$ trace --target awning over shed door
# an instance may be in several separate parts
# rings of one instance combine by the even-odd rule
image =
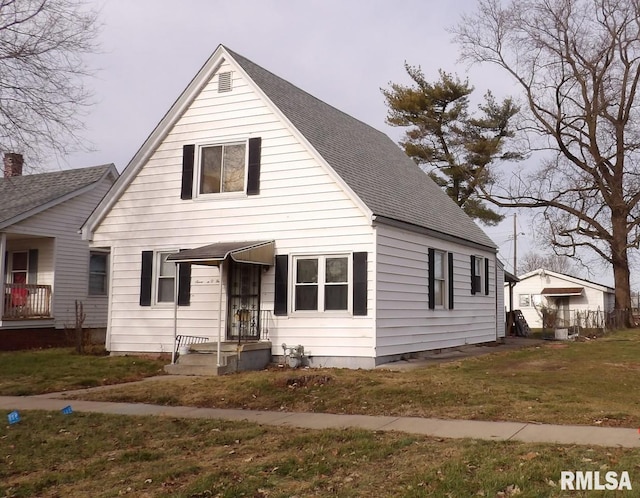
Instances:
[[[577,296],[581,296],[583,292],[583,287],[558,287],[556,288],[550,287],[544,288],[541,292],[542,295],[549,297],[560,297]]]
[[[166,260],[177,263],[189,263],[201,265],[217,266],[228,257],[237,262],[270,266],[274,265],[274,256],[275,252],[274,241],[246,241],[242,242],[229,242],[212,244],[192,249],[184,250],[170,255]]]

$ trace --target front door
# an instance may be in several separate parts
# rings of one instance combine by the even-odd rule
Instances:
[[[227,340],[242,341],[256,341],[260,339],[260,319],[259,312],[260,308],[261,266],[254,264],[244,264],[230,260],[229,268],[227,323]]]

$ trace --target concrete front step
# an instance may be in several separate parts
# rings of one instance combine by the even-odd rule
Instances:
[[[200,366],[215,366],[217,362],[217,353],[196,353],[192,352],[192,353],[181,355],[178,358],[177,363],[181,365]],[[238,353],[221,353],[221,365],[227,365],[229,357],[236,357]]]
[[[214,365],[212,366],[177,364],[169,364],[164,366],[164,371],[169,374],[173,375],[196,376],[213,376],[222,375],[225,373],[226,367],[219,367],[224,370],[221,372],[219,368]]]
[[[171,364],[164,367],[165,372],[176,375],[219,375],[248,370],[263,370],[271,361],[271,342],[244,343],[240,344],[234,342],[221,343],[220,352],[221,356],[221,366],[217,367],[217,343],[211,343],[195,344],[190,346],[190,353],[179,355],[176,364]]]
[[[242,343],[225,341],[220,343],[220,349],[221,353],[229,352],[234,353],[248,351],[267,349],[271,350],[271,342],[267,341],[259,342],[250,342]],[[194,344],[190,346],[190,351],[197,353],[217,353],[218,347],[217,349],[218,344],[215,342],[208,342],[206,343]]]

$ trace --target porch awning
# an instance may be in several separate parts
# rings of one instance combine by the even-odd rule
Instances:
[[[541,294],[550,297],[557,297],[578,296],[582,295],[583,291],[583,287],[574,287],[554,288],[548,287],[550,288],[544,288],[541,292]]]
[[[233,242],[217,243],[204,246],[197,248],[185,250],[169,255],[167,261],[179,263],[189,263],[201,265],[217,266],[228,257],[237,262],[270,266],[274,264],[274,241],[245,241],[243,242]]]

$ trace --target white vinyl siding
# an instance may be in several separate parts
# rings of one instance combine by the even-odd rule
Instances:
[[[376,349],[378,356],[390,356],[411,352],[451,347],[496,340],[496,297],[494,289],[495,265],[491,253],[478,253],[478,249],[384,225],[377,225],[377,338]],[[428,306],[428,248],[453,253],[453,280],[454,310],[440,308],[430,310]],[[480,255],[490,259],[490,294],[471,294],[470,255]]]
[[[319,254],[351,254],[357,251],[373,252],[374,238],[369,215],[347,195],[332,173],[313,156],[295,133],[253,91],[240,76],[240,72],[233,71],[233,92],[217,93],[217,75],[204,88],[135,177],[94,233],[94,246],[112,246],[112,300],[108,348],[113,352],[170,352],[173,340],[173,308],[161,309],[139,306],[141,250],[164,250],[172,246],[189,249],[217,242],[276,240],[276,254],[286,254],[290,257]],[[252,196],[204,196],[191,200],[180,199],[182,150],[184,144],[235,143],[240,138],[262,137],[261,156],[260,194]],[[362,317],[332,314],[273,316],[270,331],[274,355],[282,354],[281,343],[302,345],[315,357],[370,358],[374,357],[373,266],[369,264],[369,314]],[[178,308],[178,334],[218,336],[219,268],[194,265],[192,269],[190,306]],[[275,269],[271,266],[262,276],[261,309],[273,310]],[[218,72],[232,71],[230,65],[224,62]],[[222,307],[226,310],[226,298],[223,294]],[[225,290],[226,274],[222,278]]]

